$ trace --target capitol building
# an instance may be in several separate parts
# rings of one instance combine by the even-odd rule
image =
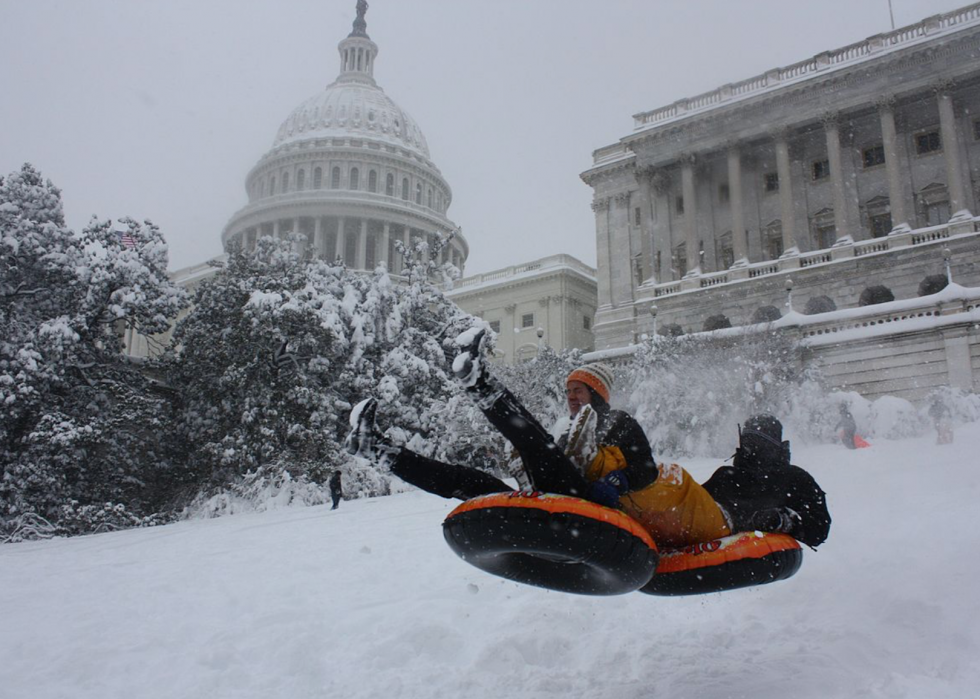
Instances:
[[[897,300],[916,298],[926,277],[950,275],[962,285],[980,285],[980,134],[980,4],[974,4],[752,76],[633,116],[633,131],[593,153],[593,165],[580,176],[592,189],[596,232],[599,305],[595,323],[596,349],[623,348],[657,327],[688,333],[773,320],[788,311],[855,309],[868,286],[885,285]],[[796,305],[786,308],[789,290]]]
[[[437,236],[448,237],[457,227],[447,216],[453,192],[431,159],[426,139],[415,120],[382,90],[373,77],[379,47],[368,37],[364,15],[368,4],[360,1],[352,32],[338,44],[340,69],[336,80],[294,109],[280,126],[271,148],[246,175],[247,205],[233,215],[221,235],[226,251],[233,243],[252,250],[261,235],[285,238],[294,233],[305,236],[302,252],[311,257],[341,261],[352,269],[372,270],[382,261],[393,274],[401,271],[401,257],[395,250],[396,242],[434,241]],[[452,263],[462,272],[469,250],[465,238],[458,232],[441,252],[441,261]]]

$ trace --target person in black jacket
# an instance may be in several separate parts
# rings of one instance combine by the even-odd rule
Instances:
[[[782,440],[782,423],[772,415],[758,415],[749,419],[739,431],[740,441],[732,465],[719,468],[703,486],[730,516],[733,531],[757,530],[786,533],[814,548],[826,540],[831,524],[825,493],[807,471],[791,464],[789,442]]]
[[[342,487],[341,474],[341,470],[335,470],[332,475],[329,481],[329,487],[333,505],[331,509],[337,509],[342,498],[343,494]]]
[[[523,461],[532,489],[539,491],[580,497],[615,508],[621,495],[644,488],[656,480],[658,472],[647,438],[637,422],[625,412],[610,409],[608,402],[613,371],[601,364],[587,365],[571,373],[567,382],[568,404],[573,416],[582,413],[582,407],[588,405],[595,416],[597,443],[621,449],[626,466],[592,482],[587,480],[582,469],[575,464],[547,430],[526,410],[512,393],[491,376],[483,361],[484,330],[473,330],[456,339],[460,350],[453,363],[453,371],[487,418],[515,448]],[[448,498],[468,499],[483,494],[514,491],[506,482],[476,468],[442,463],[388,443],[375,425],[376,400],[368,399],[356,406],[351,415],[352,430],[345,443],[350,453],[386,463],[394,475],[426,491]]]

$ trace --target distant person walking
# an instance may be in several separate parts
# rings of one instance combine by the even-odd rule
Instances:
[[[950,416],[950,411],[946,403],[941,395],[937,395],[933,397],[929,410],[929,415],[933,420],[937,435],[937,445],[949,444],[953,442],[953,433]]]
[[[337,509],[343,496],[341,476],[341,470],[335,470],[332,475],[329,481],[329,487],[333,504],[332,509]]]
[[[845,402],[840,404],[840,417],[838,422],[836,428],[844,446],[849,449],[856,449],[855,439],[856,431],[856,423]]]

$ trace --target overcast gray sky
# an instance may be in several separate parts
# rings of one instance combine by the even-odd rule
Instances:
[[[462,228],[471,248],[466,274],[479,273],[562,251],[595,265],[594,223],[590,189],[579,178],[595,150],[631,133],[633,115],[891,29],[887,0],[371,0],[366,30],[380,48],[374,75],[384,91],[417,120],[428,140],[431,156],[455,192],[448,216]],[[334,80],[340,68],[336,44],[350,32],[356,0],[0,0],[0,174],[10,173],[29,160],[62,189],[69,226],[79,229],[93,216],[149,218],[160,226],[171,247],[171,270],[199,263],[221,252],[220,232],[232,213],[245,204],[244,175],[271,146],[278,127],[292,109]],[[897,27],[967,4],[964,0],[891,0]]]

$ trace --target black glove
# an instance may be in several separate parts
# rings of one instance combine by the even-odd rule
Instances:
[[[623,470],[617,470],[609,473],[589,485],[588,492],[588,499],[598,504],[617,509],[620,496],[629,491],[629,479]]]

